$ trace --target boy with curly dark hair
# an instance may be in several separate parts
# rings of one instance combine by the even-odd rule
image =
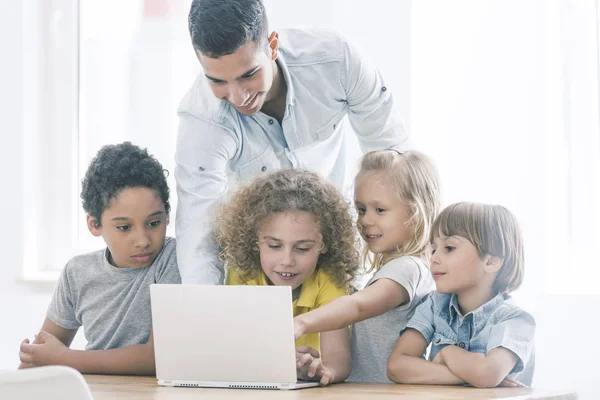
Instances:
[[[162,165],[145,150],[127,142],[121,144],[103,146],[89,166],[83,181],[81,196],[89,230],[95,236],[101,236],[107,245],[105,249],[73,257],[63,269],[41,329],[32,344],[27,338],[21,343],[20,354],[21,368],[49,365],[67,365],[84,373],[138,375],[154,375],[155,369],[149,285],[155,283],[181,283],[176,260],[175,238],[166,238],[166,228],[169,222],[169,190]],[[68,349],[81,325],[88,343],[85,351]]]

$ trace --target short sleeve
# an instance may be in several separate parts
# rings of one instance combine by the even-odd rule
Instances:
[[[422,280],[422,271],[417,262],[410,257],[402,257],[391,261],[384,265],[373,277],[369,283],[369,285],[382,278],[390,279],[405,288],[409,296],[409,301],[404,305],[400,307],[400,309],[412,307],[410,306],[417,292],[418,285]]]
[[[318,281],[319,289],[317,298],[315,303],[315,307],[317,308],[329,303],[337,298],[344,296],[348,294],[346,289],[337,287],[331,279],[324,273],[320,272]]]
[[[420,304],[415,308],[414,313],[408,322],[406,326],[400,333],[400,335],[408,328],[414,329],[420,332],[425,339],[427,343],[431,342],[435,329],[433,322],[434,321],[433,302],[433,292],[424,298]]]
[[[510,373],[517,373],[523,371],[533,352],[535,325],[535,319],[528,313],[519,309],[514,309],[509,311],[492,327],[489,338],[486,351],[488,352],[499,347],[506,348],[518,356],[518,362]]]
[[[74,296],[72,284],[69,280],[68,269],[69,264],[68,263],[61,273],[59,280],[53,294],[52,299],[47,311],[47,318],[49,319],[57,325],[65,329],[78,329],[82,324],[77,320],[73,300]]]
[[[176,241],[172,238],[166,238],[162,252],[158,261],[157,270],[156,283],[165,284],[181,284],[181,279],[177,263],[176,248]]]

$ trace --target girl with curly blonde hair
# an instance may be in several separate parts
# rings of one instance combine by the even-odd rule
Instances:
[[[430,253],[429,232],[439,209],[439,183],[437,171],[431,161],[424,154],[414,151],[400,152],[392,149],[369,152],[363,157],[355,183],[355,204],[358,214],[357,224],[365,244],[365,264],[370,264],[369,272],[375,272],[363,290],[337,299],[326,306],[295,318],[295,335],[299,336],[307,333],[322,332],[353,324],[351,344],[352,352],[352,373],[347,380],[362,382],[390,382],[386,374],[387,362],[400,331],[406,324],[412,311],[424,296],[434,289],[434,283],[428,267]]]
[[[346,295],[359,270],[359,257],[355,246],[356,234],[348,205],[336,187],[313,172],[300,169],[284,169],[258,178],[234,194],[232,199],[222,207],[217,220],[217,240],[221,250],[220,255],[227,268],[227,284],[240,285],[275,285],[290,286],[292,290],[294,317],[320,307],[339,297]],[[319,380],[322,385],[345,380],[350,372],[351,361],[348,327],[344,326],[329,332],[302,335],[296,340],[298,375],[300,379]]]

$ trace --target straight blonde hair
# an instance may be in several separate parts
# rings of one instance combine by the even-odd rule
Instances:
[[[370,172],[381,172],[384,184],[390,184],[401,201],[405,203],[410,211],[410,217],[407,224],[410,231],[409,240],[397,248],[393,258],[404,256],[413,256],[420,257],[429,266],[430,244],[429,235],[432,224],[440,209],[440,185],[437,170],[428,156],[416,151],[407,151],[403,152],[391,149],[368,152],[363,156],[355,183],[361,175]],[[371,265],[365,272],[378,271],[383,265],[383,254],[373,254],[365,244],[363,251],[363,257],[364,265]]]

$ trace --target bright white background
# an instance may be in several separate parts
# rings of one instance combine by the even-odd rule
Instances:
[[[598,327],[600,265],[597,255],[600,191],[600,133],[598,129],[598,48],[596,0],[417,1],[359,0],[265,0],[272,28],[306,25],[335,28],[357,43],[375,60],[401,105],[416,146],[432,155],[442,175],[445,203],[464,200],[503,203],[517,214],[526,238],[527,268],[525,285],[515,296],[538,320],[536,387],[578,389],[582,398],[597,398],[600,392],[592,383],[600,376],[595,362],[600,356],[594,337]],[[70,0],[0,0],[0,46],[3,50],[0,78],[0,131],[5,145],[0,149],[0,163],[6,177],[0,203],[5,215],[1,239],[5,273],[0,283],[0,308],[3,322],[0,331],[0,369],[15,367],[19,342],[39,329],[54,285],[22,279],[47,277],[42,272],[61,267],[74,250],[99,246],[83,229],[77,183],[89,160],[102,144],[129,140],[148,147],[172,173],[177,103],[199,70],[186,31],[187,0],[144,1],[81,1],[80,54],[73,51],[77,46]],[[83,347],[84,341],[79,334],[75,346]]]

